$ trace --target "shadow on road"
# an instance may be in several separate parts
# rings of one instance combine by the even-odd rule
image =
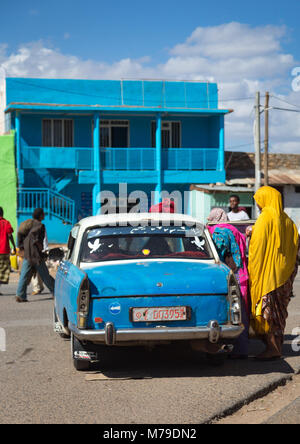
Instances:
[[[140,379],[141,378],[175,378],[198,377],[217,377],[236,376],[241,377],[251,375],[259,375],[272,373],[293,374],[294,370],[284,359],[270,362],[259,362],[250,357],[248,360],[233,360],[225,359],[223,365],[214,365],[206,359],[205,355],[187,349],[187,345],[158,347],[152,351],[148,351],[143,348],[126,348],[124,347],[110,350],[104,353],[102,362],[91,369],[96,373],[99,372],[111,379],[118,378]],[[252,344],[251,349],[255,349],[254,355],[261,351],[258,348],[258,344]]]

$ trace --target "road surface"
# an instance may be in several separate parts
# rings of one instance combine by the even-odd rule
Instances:
[[[52,329],[52,317],[53,301],[48,293],[36,296],[29,296],[29,304],[16,304],[14,296],[16,288],[17,276],[15,272],[8,287],[3,287],[4,296],[0,296],[0,327],[6,332],[6,351],[0,351],[0,423],[44,423],[159,424],[196,424],[210,422],[218,416],[232,411],[252,399],[268,391],[282,381],[291,378],[300,368],[300,352],[295,349],[297,327],[300,331],[300,272],[295,285],[296,297],[292,299],[284,349],[285,359],[277,362],[260,363],[250,359],[246,361],[227,361],[223,367],[212,367],[184,349],[163,348],[149,352],[134,349],[130,350],[124,349],[114,355],[111,368],[104,367],[88,373],[78,372],[74,369],[70,354],[70,342],[60,338]],[[263,348],[260,342],[251,340],[251,355],[260,352]]]

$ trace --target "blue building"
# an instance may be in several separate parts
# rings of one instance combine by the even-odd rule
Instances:
[[[11,129],[15,129],[16,141],[16,164],[18,175],[18,223],[29,217],[34,207],[44,207],[47,216],[46,223],[50,242],[65,242],[70,226],[80,218],[95,214],[99,211],[99,191],[109,190],[118,195],[119,183],[127,183],[128,193],[137,189],[142,190],[149,196],[154,190],[158,201],[161,190],[186,192],[191,184],[225,182],[224,155],[224,115],[231,111],[218,109],[218,92],[216,83],[179,81],[145,80],[96,81],[82,80],[6,78],[6,117],[10,117]]]

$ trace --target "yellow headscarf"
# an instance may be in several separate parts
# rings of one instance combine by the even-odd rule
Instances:
[[[282,209],[282,201],[281,194],[274,188],[267,186],[263,186],[255,193],[254,198],[257,204],[261,207],[262,211],[258,219],[253,228],[249,249],[249,277],[252,306],[253,327],[257,334],[264,334],[268,332],[269,326],[262,316],[262,297],[267,294],[286,283],[294,271],[296,261],[298,244],[298,232],[295,225]]]

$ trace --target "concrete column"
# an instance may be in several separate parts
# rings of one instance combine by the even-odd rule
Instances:
[[[224,155],[225,157],[224,148],[224,115],[220,115],[219,118],[219,148],[218,163],[218,167],[220,171],[224,171]]]
[[[94,170],[96,174],[96,182],[93,188],[93,215],[97,215],[100,211],[101,205],[100,201],[101,183],[101,167],[100,144],[100,115],[98,112],[94,114],[93,141],[94,153]]]
[[[156,118],[156,164],[157,178],[157,182],[155,190],[155,204],[159,203],[160,198],[160,194],[162,190],[162,151],[161,144],[162,146],[161,139],[161,113],[157,113]]]
[[[17,110],[16,114],[15,121],[16,149],[16,162],[18,178],[18,184],[20,188],[23,184],[23,174],[21,174],[22,167],[21,156],[21,117],[19,112]]]

